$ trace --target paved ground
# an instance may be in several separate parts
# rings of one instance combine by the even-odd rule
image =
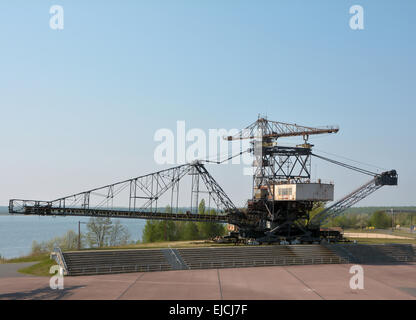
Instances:
[[[344,236],[348,238],[367,238],[386,239],[398,239],[411,240],[415,238],[394,235],[379,233],[360,233],[344,232]]]
[[[184,270],[146,273],[136,273],[112,275],[65,277],[65,290],[50,290],[49,285],[49,278],[41,277],[0,277],[0,299],[180,299],[234,299],[238,300],[251,299],[412,299],[416,300],[416,263],[405,265],[364,265],[364,290],[351,290],[349,284],[351,275],[349,271],[350,265],[334,265],[280,266],[233,269]]]
[[[26,277],[28,276],[18,272],[17,270],[30,266],[38,262],[30,262],[28,263],[18,263],[0,264],[0,278],[20,277]]]

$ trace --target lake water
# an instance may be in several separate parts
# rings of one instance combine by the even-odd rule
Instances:
[[[10,258],[22,256],[30,253],[33,240],[38,242],[50,240],[55,237],[64,235],[67,231],[72,230],[78,233],[78,221],[84,222],[88,222],[89,218],[79,217],[53,217],[31,216],[7,215],[0,215],[0,255],[6,258]],[[146,221],[137,219],[119,219],[121,223],[129,230],[132,240],[136,241],[141,239],[143,229]],[[81,224],[81,233],[85,233],[87,229],[85,224]]]

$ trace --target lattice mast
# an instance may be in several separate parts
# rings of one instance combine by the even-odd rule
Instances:
[[[228,136],[224,138],[229,141],[247,139],[251,140],[252,147],[250,150],[253,154],[254,159],[253,166],[253,198],[256,197],[264,198],[267,194],[272,195],[274,189],[270,187],[278,183],[288,183],[309,182],[311,175],[311,149],[313,145],[309,144],[308,141],[310,135],[337,133],[340,129],[336,126],[316,127],[311,127],[303,126],[281,122],[271,121],[264,117],[259,117],[256,121],[233,136]],[[295,136],[303,136],[304,143],[295,147],[277,146],[277,139],[285,137],[294,137]]]

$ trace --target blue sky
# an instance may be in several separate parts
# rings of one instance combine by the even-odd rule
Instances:
[[[341,126],[339,134],[311,139],[317,149],[398,171],[400,185],[396,188],[385,187],[359,205],[416,205],[414,160],[416,156],[414,125],[416,97],[416,22],[416,1],[306,1],[180,1],[176,0],[164,1],[24,1],[0,2],[0,107],[2,122],[0,129],[0,204],[6,205],[10,198],[50,199],[115,181],[159,170],[153,159],[153,152],[158,143],[153,140],[154,132],[161,128],[175,129],[177,120],[185,120],[188,128],[242,128],[253,122],[260,112],[272,120],[315,126],[334,124]],[[250,194],[251,180],[241,175],[241,167],[208,168],[236,204],[242,204]],[[368,178],[315,160],[312,167],[320,177],[334,181],[337,199],[369,179]],[[349,28],[349,8],[356,3],[364,7],[364,30],[354,31]],[[49,8],[55,3],[64,7],[64,30],[49,29]]]

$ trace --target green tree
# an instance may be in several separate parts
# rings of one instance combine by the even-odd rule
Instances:
[[[119,220],[118,220],[111,226],[110,233],[108,239],[108,245],[111,246],[116,246],[125,245],[129,243],[131,237],[129,232],[127,228],[121,224]]]
[[[163,238],[160,240],[169,241],[175,241],[179,239],[178,229],[177,222],[176,222],[169,220],[164,220],[159,223],[162,230]],[[165,210],[165,212],[170,213],[172,213],[172,208],[168,205]]]
[[[110,218],[98,217],[94,218],[91,218],[87,224],[88,231],[87,236],[87,240],[91,248],[92,247],[103,247],[107,245],[111,233],[112,227],[112,222]]]
[[[145,243],[161,241],[174,241],[179,239],[178,227],[176,222],[168,220],[157,221],[153,220],[147,220],[145,227],[143,231],[142,241]],[[165,207],[165,212],[169,213],[173,212],[170,206]]]
[[[185,221],[177,221],[179,222],[175,222],[176,232],[176,234],[177,240],[181,240],[181,241],[185,240],[184,234],[185,232],[185,228],[187,224],[187,222]]]
[[[76,249],[78,246],[78,235],[75,231],[71,230],[69,230],[58,242],[60,248],[62,249],[69,250]]]
[[[205,201],[206,200],[202,199],[199,204],[198,209],[198,214],[205,214],[206,208]]]
[[[222,224],[217,223],[195,222],[190,221],[186,222],[176,222],[167,220],[157,221],[148,220],[143,231],[142,241],[145,243],[161,241],[193,240],[208,239],[220,235],[224,235],[226,232],[226,227]],[[198,214],[207,214],[207,211],[204,198],[199,202],[198,210]],[[164,212],[171,212],[171,208],[167,206]],[[215,210],[210,210],[208,214],[216,214]]]
[[[202,222],[198,222],[198,227],[201,239],[209,239],[213,238],[217,236],[222,236],[226,234],[227,230],[226,231],[226,226],[220,223]],[[211,215],[215,215],[216,211],[212,209],[211,209],[209,213]]]
[[[371,215],[369,223],[370,223],[370,225],[375,227],[376,228],[381,229],[385,229],[391,227],[392,221],[390,216],[384,211],[376,211]]]
[[[78,243],[78,235],[73,230],[69,230],[66,234],[61,237],[56,237],[48,241],[44,241],[39,243],[36,241],[32,241],[32,248],[31,253],[35,255],[38,254],[52,252],[55,247],[59,247],[63,250],[73,250],[77,249]]]
[[[185,222],[185,224],[183,230],[182,237],[180,237],[184,240],[196,240],[200,239],[200,235],[197,224],[195,222],[189,221],[190,222]]]
[[[149,243],[158,241],[158,237],[156,233],[157,230],[156,230],[158,222],[159,221],[151,220],[147,220],[144,228],[143,233],[142,239],[143,243]]]
[[[36,255],[42,253],[43,253],[42,246],[42,245],[35,240],[33,240],[32,243],[31,254]]]
[[[178,239],[177,228],[177,227],[174,221],[164,220],[157,222],[155,231],[157,236],[156,237],[156,241],[174,241]]]

